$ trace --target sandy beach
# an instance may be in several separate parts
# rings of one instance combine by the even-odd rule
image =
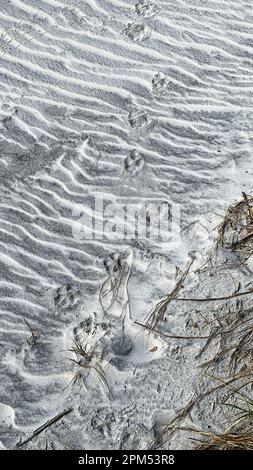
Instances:
[[[251,0],[157,0],[35,0],[0,0],[0,371],[0,449],[95,449],[193,449],[201,432],[217,434],[229,428],[237,418],[238,397],[234,390],[240,387],[249,408],[253,411],[251,371],[253,356],[252,276],[253,190],[253,101],[253,13]],[[33,433],[46,424],[42,431]]]

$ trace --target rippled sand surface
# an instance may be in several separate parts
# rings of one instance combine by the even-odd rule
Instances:
[[[60,1],[0,0],[0,342],[0,440],[3,448],[15,448],[18,440],[66,408],[74,408],[70,414],[27,444],[26,448],[87,449],[150,448],[154,438],[160,440],[162,424],[175,415],[191,398],[197,382],[197,359],[198,341],[182,342],[151,333],[134,322],[145,323],[151,308],[175,287],[177,277],[193,256],[196,268],[202,264],[213,243],[216,225],[221,221],[225,208],[240,196],[241,192],[252,193],[253,87],[253,14],[251,0],[163,0],[154,2],[147,0],[85,0]],[[104,210],[110,203],[119,208],[133,206],[144,210],[147,204],[170,204],[172,217],[180,217],[169,240],[106,235],[103,224],[110,219],[110,213],[98,212],[103,220],[95,226],[93,236],[89,236],[91,216],[96,199],[102,202]],[[171,335],[194,334],[191,322],[192,314],[186,306],[175,302],[170,305],[163,331]],[[199,283],[192,270],[188,277],[188,294]],[[92,357],[86,358],[74,351],[80,343]],[[211,293],[213,288],[205,278],[202,285],[203,293]],[[119,213],[117,231],[124,221],[124,211]],[[181,438],[173,443],[175,449],[183,446]],[[205,413],[198,418],[205,424],[209,417]],[[227,278],[222,280],[222,289],[227,290]],[[33,332],[39,336],[34,343]]]

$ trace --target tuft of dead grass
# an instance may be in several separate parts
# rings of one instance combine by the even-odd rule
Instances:
[[[157,325],[165,321],[165,316],[169,305],[172,300],[176,298],[178,294],[183,287],[183,284],[188,274],[193,263],[194,259],[190,259],[185,270],[181,275],[176,283],[176,284],[172,291],[156,304],[149,314],[147,320],[145,324],[148,328],[148,329],[152,330],[156,329]]]
[[[243,393],[238,389],[231,388],[231,393],[225,399],[222,404],[223,406],[227,405],[237,412],[233,422],[224,432],[217,433],[188,429],[189,430],[202,435],[204,439],[196,439],[200,443],[194,448],[198,450],[232,450],[236,449],[245,450],[253,450],[253,431],[252,427],[253,411],[253,400]],[[230,399],[234,399],[233,402],[228,402],[229,397]]]
[[[195,449],[198,450],[253,450],[253,430],[249,429],[244,431],[240,430],[232,432],[214,433],[194,430],[194,432],[197,432],[203,436],[203,439],[198,438],[197,441],[200,443],[196,445]]]
[[[77,359],[68,358],[69,360],[78,366],[78,369],[68,386],[74,385],[77,382],[81,380],[83,375],[83,371],[93,371],[100,381],[103,387],[110,393],[110,389],[103,370],[97,358],[95,357],[94,350],[89,349],[87,345],[84,345],[77,341],[73,340],[74,346],[68,350],[76,355]]]
[[[122,263],[121,256],[119,256],[114,259],[112,259],[111,264],[108,268],[108,275],[104,282],[102,283],[99,294],[99,301],[103,312],[105,313],[111,308],[115,301],[116,301],[123,276],[123,268]],[[110,299],[108,302],[108,297]]]
[[[31,326],[25,318],[24,320],[29,330],[30,334],[31,335],[27,338],[27,342],[30,346],[34,347],[37,346],[40,338],[40,334],[34,329]]]
[[[242,449],[253,450],[253,432],[252,428],[253,414],[253,401],[248,396],[249,392],[253,387],[253,308],[244,308],[242,299],[245,295],[249,296],[253,294],[253,288],[242,292],[240,283],[232,294],[211,298],[179,298],[176,291],[175,300],[184,301],[202,302],[223,301],[221,309],[223,314],[213,315],[206,322],[205,326],[208,330],[206,341],[197,357],[200,358],[211,346],[216,348],[216,352],[213,357],[201,363],[202,375],[209,379],[218,381],[218,385],[210,388],[200,390],[178,414],[175,418],[164,427],[164,443],[168,443],[174,432],[183,430],[197,433],[202,437],[196,439],[198,443],[195,449]],[[223,254],[223,248],[239,255],[240,265],[247,267],[247,262],[253,253],[253,197],[244,194],[241,201],[229,207],[222,222],[218,227],[218,237],[216,243],[216,253],[220,248]],[[220,433],[198,430],[182,426],[185,419],[194,407],[209,395],[214,395],[213,404],[223,406],[230,407],[232,412],[228,419],[230,423],[228,429]],[[210,260],[213,276],[218,273]],[[215,372],[219,371],[220,377],[214,377]],[[231,263],[232,268],[238,266]],[[153,324],[154,329],[156,324],[154,319]],[[232,300],[232,305],[227,303]]]
[[[230,249],[233,251],[239,251],[247,258],[252,255],[253,251],[253,197],[249,196],[242,192],[243,197],[240,201],[230,206],[226,212],[223,221],[218,227],[218,237],[216,242],[216,246],[222,246]]]

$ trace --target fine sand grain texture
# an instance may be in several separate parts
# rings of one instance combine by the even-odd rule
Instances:
[[[237,399],[246,400],[251,391],[253,360],[251,327],[253,292],[252,264],[253,170],[253,13],[251,0],[60,0],[0,0],[0,449],[93,449],[146,449],[157,448],[188,449],[197,446],[216,447],[218,434],[223,436],[222,445],[252,445],[252,429],[243,428],[241,437],[234,437]],[[245,397],[239,399],[235,390],[242,386]],[[136,223],[128,214],[133,210],[139,213]],[[156,222],[159,214],[160,235],[156,238]],[[154,219],[152,208],[159,209]]]

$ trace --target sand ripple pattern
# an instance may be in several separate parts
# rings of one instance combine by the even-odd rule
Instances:
[[[158,199],[182,204],[183,220],[186,224],[206,213],[207,207],[224,206],[226,199],[239,195],[246,177],[248,192],[252,187],[251,168],[253,130],[252,105],[253,21],[251,0],[205,0],[147,0],[61,1],[1,0],[0,23],[0,259],[0,344],[1,352],[0,381],[6,382],[0,398],[2,408],[13,410],[7,416],[16,432],[44,421],[61,409],[62,391],[69,381],[68,365],[62,361],[62,351],[74,328],[87,313],[99,308],[98,290],[105,277],[104,262],[108,254],[134,248],[137,261],[133,286],[139,280],[138,259],[146,252],[148,260],[167,256],[166,248],[141,246],[136,242],[74,239],[73,234],[77,218],[75,212],[79,208],[88,219],[95,194],[123,205],[135,201]],[[24,318],[44,337],[41,353],[29,349],[26,339],[27,329]],[[13,446],[13,433],[2,431],[0,437],[4,445]],[[140,320],[146,307],[139,298]],[[145,291],[145,276],[140,283]]]

